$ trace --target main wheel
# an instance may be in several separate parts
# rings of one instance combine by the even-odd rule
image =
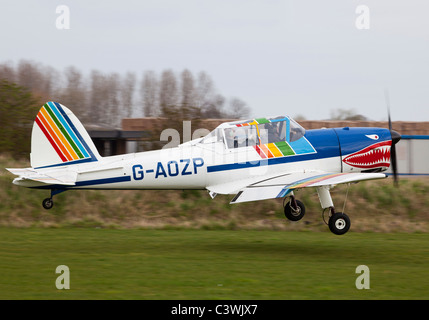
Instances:
[[[284,208],[284,213],[286,217],[287,218],[292,221],[297,221],[303,218],[303,217],[305,213],[305,208],[304,204],[300,201],[299,200],[295,200],[297,205],[297,209],[294,209],[291,205],[291,201],[287,202]]]
[[[54,204],[53,199],[51,198],[47,198],[43,200],[42,205],[46,210],[47,208],[47,210],[52,208]]]
[[[342,235],[346,233],[350,228],[351,223],[349,218],[345,213],[337,212],[329,218],[329,223],[328,223],[330,231],[335,234],[338,235]]]

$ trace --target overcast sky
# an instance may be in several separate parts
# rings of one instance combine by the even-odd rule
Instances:
[[[333,109],[352,109],[373,120],[386,120],[387,116],[384,89],[389,89],[392,120],[429,121],[429,1],[423,0],[241,0],[175,0],[68,1],[0,0],[0,63],[7,62],[16,63],[23,58],[54,67],[60,71],[71,65],[88,74],[93,69],[124,74],[132,70],[140,77],[145,70],[163,71],[170,68],[179,73],[186,68],[195,73],[205,71],[212,77],[219,92],[228,98],[235,96],[245,101],[256,117],[285,114],[293,116],[302,115],[308,119],[328,119]],[[66,5],[70,11],[70,29],[58,29],[56,22],[61,13],[55,13],[58,5]],[[356,10],[359,5],[365,5],[369,10],[369,29],[358,29],[355,22],[366,22]]]

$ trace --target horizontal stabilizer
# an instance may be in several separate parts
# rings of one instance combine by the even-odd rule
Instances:
[[[77,177],[77,172],[66,170],[61,170],[51,171],[40,173],[35,170],[30,168],[18,169],[11,169],[7,168],[8,171],[14,174],[20,176],[14,180],[14,184],[22,185],[32,181],[45,184],[68,185],[75,185]]]

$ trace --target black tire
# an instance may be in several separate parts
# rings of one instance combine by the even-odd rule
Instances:
[[[43,208],[47,209],[48,210],[52,208],[54,204],[53,199],[51,198],[47,198],[43,200],[42,204]]]
[[[298,207],[297,210],[296,210],[291,207],[291,203],[289,200],[286,204],[284,208],[284,211],[285,217],[292,221],[298,221],[302,219],[305,214],[305,208],[304,204],[300,201],[299,200],[295,200]]]
[[[342,235],[344,234],[350,229],[351,223],[350,219],[345,213],[337,212],[329,218],[329,223],[328,223],[330,231],[335,234],[338,235]]]

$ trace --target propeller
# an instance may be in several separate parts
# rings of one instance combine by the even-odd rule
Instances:
[[[394,178],[394,182],[395,186],[398,186],[398,181],[397,162],[396,149],[396,145],[401,139],[401,135],[396,131],[392,129],[392,125],[390,113],[390,107],[388,91],[386,89],[385,93],[386,101],[388,112],[388,123],[392,141],[391,150],[391,157],[390,157],[393,176]]]

